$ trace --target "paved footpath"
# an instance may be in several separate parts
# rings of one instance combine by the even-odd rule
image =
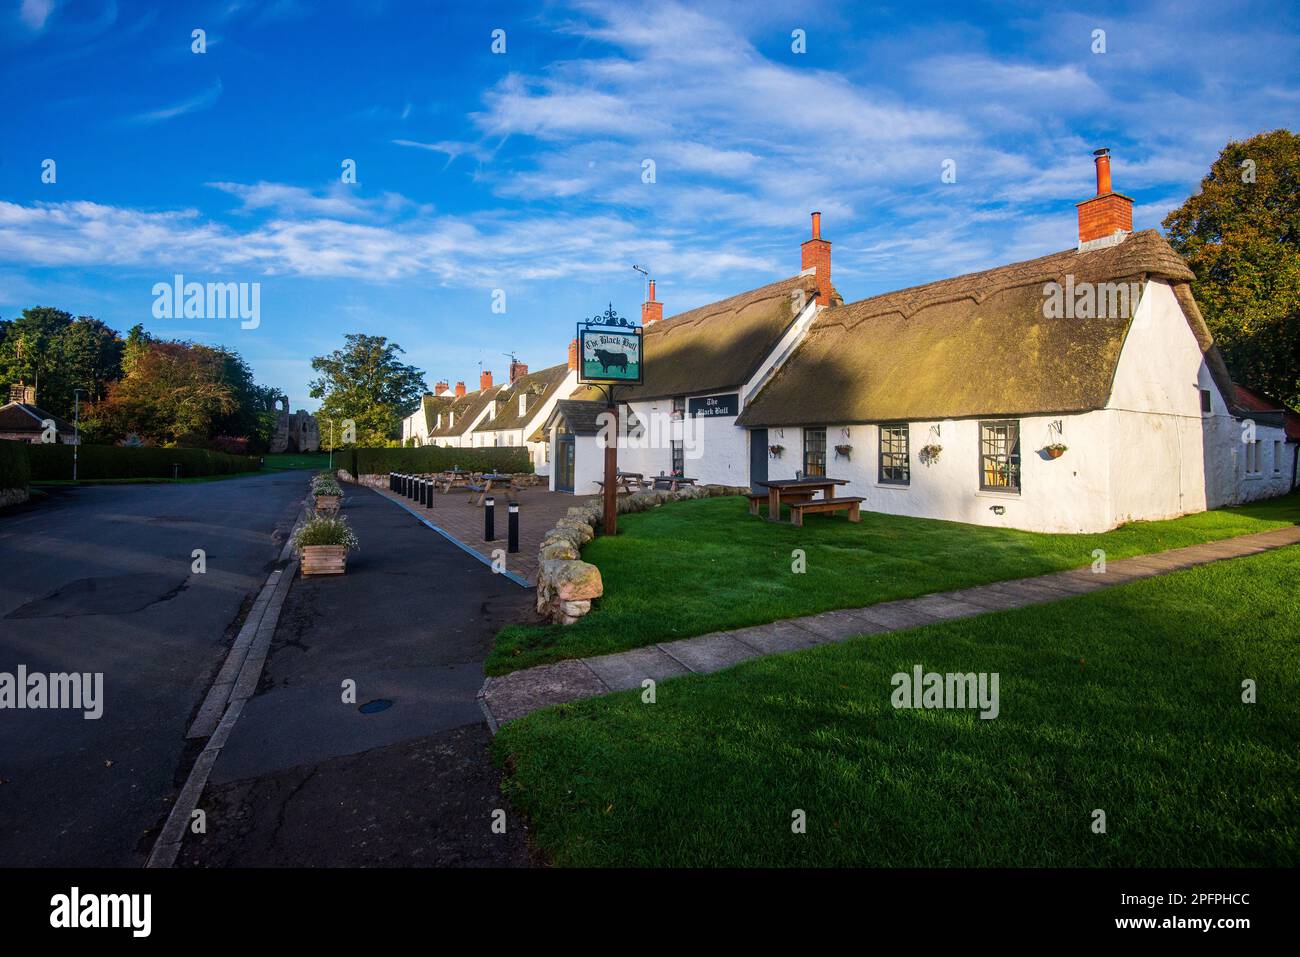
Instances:
[[[878,604],[862,608],[839,610],[658,644],[619,653],[534,667],[488,680],[482,696],[494,726],[548,706],[637,687],[647,678],[658,681],[693,673],[712,673],[764,655],[800,650],[864,635],[877,634],[998,611],[1045,603],[1217,561],[1300,543],[1300,526],[1295,526],[1110,562],[1103,574],[1084,568]]]
[[[483,665],[497,629],[531,611],[533,592],[497,574],[375,491],[351,485],[345,490],[344,511],[361,544],[349,557],[347,574],[295,580],[286,598],[257,693],[247,701],[217,761],[199,805],[207,814],[207,834],[188,835],[177,862],[182,866],[385,866],[506,865],[527,863],[524,834],[508,813],[506,835],[491,833],[492,811],[503,807],[498,774],[486,750],[491,736],[476,697],[483,684]],[[356,681],[356,703],[343,702],[343,682]],[[375,701],[392,703],[380,710],[361,707]]]

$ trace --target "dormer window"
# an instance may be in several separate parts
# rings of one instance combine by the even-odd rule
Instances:
[[[520,415],[526,414],[527,409],[527,401],[528,397],[526,393],[520,395],[518,398],[518,410]]]

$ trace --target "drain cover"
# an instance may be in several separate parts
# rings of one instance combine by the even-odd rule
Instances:
[[[390,708],[393,704],[393,700],[380,698],[369,701],[359,706],[358,710],[363,714],[372,714],[381,712]]]

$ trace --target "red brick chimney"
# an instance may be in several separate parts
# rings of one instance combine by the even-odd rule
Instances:
[[[512,361],[509,367],[509,379],[511,386],[515,383],[517,379],[528,374],[528,365],[517,361]]]
[[[493,379],[491,371],[487,370],[482,370],[480,376],[480,390],[492,389],[493,384]]]
[[[578,341],[575,337],[568,346],[568,368],[571,372],[578,369]]]
[[[448,382],[445,380],[440,380],[435,383],[434,395],[441,395],[448,390]]]
[[[663,303],[656,301],[655,279],[649,279],[648,300],[642,304],[642,326],[647,327],[663,318]]]
[[[1095,196],[1077,204],[1077,209],[1080,247],[1089,242],[1110,237],[1118,233],[1132,232],[1132,213],[1133,199],[1112,191],[1109,149],[1102,148],[1094,151],[1096,172],[1097,191]]]
[[[466,395],[466,385],[463,380],[456,383],[455,392],[455,397],[462,397]]]
[[[812,223],[812,237],[801,245],[802,261],[801,270],[814,269],[818,285],[817,304],[825,306],[830,305],[831,285],[831,242],[821,239],[821,212],[811,213]]]

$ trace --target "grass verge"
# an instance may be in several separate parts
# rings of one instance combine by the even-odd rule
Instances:
[[[606,591],[593,612],[572,626],[516,625],[501,630],[485,669],[492,675],[553,661],[615,652],[659,642],[847,607],[853,607],[1089,565],[1097,548],[1113,560],[1300,523],[1300,492],[1285,497],[1163,521],[1134,523],[1100,534],[1044,534],[866,512],[858,526],[839,516],[811,515],[802,529],[753,518],[741,497],[687,501],[620,517],[620,535],[597,539],[584,548],[583,557],[599,567]],[[796,548],[806,556],[806,572],[792,572]]]
[[[538,849],[557,864],[585,866],[1297,866],[1300,818],[1300,644],[1298,640],[1300,547],[1288,547],[1027,609],[997,613],[748,662],[724,672],[663,682],[652,705],[637,690],[550,709],[507,724],[493,743],[494,755],[510,770],[502,789],[529,818]],[[919,665],[939,673],[998,672],[1001,714],[991,721],[966,710],[894,710],[891,677]],[[1258,704],[1242,703],[1244,679],[1257,682]],[[794,810],[806,812],[807,833],[791,833]],[[1106,813],[1106,833],[1092,832],[1096,809]]]

